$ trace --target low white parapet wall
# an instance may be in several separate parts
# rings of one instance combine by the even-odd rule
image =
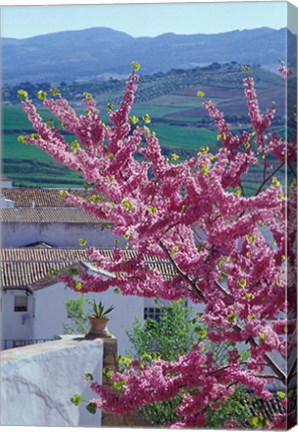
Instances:
[[[101,423],[101,412],[97,411],[95,415],[88,412],[85,407],[90,399],[95,397],[94,393],[90,391],[89,384],[84,378],[84,373],[91,373],[98,382],[102,382],[104,347],[105,339],[97,339],[89,340],[80,336],[66,336],[60,340],[8,350],[1,352],[1,426],[94,426],[99,427]],[[70,398],[76,393],[81,394],[86,402],[77,407],[71,403]]]

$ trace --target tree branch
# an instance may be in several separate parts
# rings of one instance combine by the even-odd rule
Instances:
[[[197,287],[195,282],[188,277],[178,266],[175,262],[170,254],[164,244],[160,240],[159,245],[176,270],[179,275],[190,285],[197,296],[202,302],[206,303],[206,300],[202,292]]]

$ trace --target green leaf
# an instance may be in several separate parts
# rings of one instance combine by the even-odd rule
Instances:
[[[87,245],[87,241],[85,239],[81,238],[79,241],[80,246],[85,247]]]
[[[48,277],[53,279],[54,278],[58,275],[59,272],[57,272],[59,271],[51,267],[48,271]]]
[[[79,281],[75,281],[75,287],[77,290],[81,290],[83,286],[81,282]]]
[[[113,383],[113,388],[118,391],[122,390],[125,384],[125,381],[118,381]]]
[[[281,391],[277,391],[277,396],[281,399],[285,399],[286,398],[286,394],[285,393]]]
[[[95,403],[94,402],[90,402],[86,407],[86,410],[92,414],[96,414],[97,407]]]
[[[94,378],[92,374],[90,373],[85,373],[84,377],[86,381],[94,381]]]
[[[106,367],[103,369],[103,373],[107,378],[111,378],[112,376],[112,370],[110,368]]]
[[[68,273],[72,276],[77,276],[78,274],[79,273],[77,269],[73,268],[69,268],[68,271]]]
[[[120,294],[120,290],[117,288],[116,287],[113,291],[114,294]]]
[[[79,394],[77,393],[73,395],[70,399],[70,400],[74,405],[79,406],[83,401],[83,397]]]

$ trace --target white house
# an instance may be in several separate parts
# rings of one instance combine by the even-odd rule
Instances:
[[[13,187],[13,183],[11,179],[7,177],[0,175],[0,186],[1,190],[3,188],[11,188]]]
[[[54,189],[20,188],[5,188],[1,189],[0,206],[1,227],[2,235],[2,247],[21,247],[38,242],[44,242],[56,247],[78,247],[80,238],[84,238],[88,243],[94,246],[108,248],[113,247],[116,238],[120,245],[124,245],[125,240],[116,236],[109,230],[102,228],[106,225],[106,221],[100,220],[94,216],[85,213],[80,209],[66,205],[65,201],[58,195],[58,190]],[[90,197],[93,192],[81,190],[73,190],[72,193],[85,198]]]
[[[2,349],[9,348],[19,345],[52,339],[59,335],[63,334],[63,324],[71,324],[71,320],[67,316],[65,304],[66,300],[78,298],[79,294],[65,288],[64,284],[57,279],[50,278],[48,274],[51,268],[59,271],[75,266],[82,266],[90,272],[101,272],[104,277],[112,277],[102,271],[96,270],[89,262],[84,249],[58,248],[44,247],[47,245],[37,245],[37,247],[19,248],[1,248],[2,324]],[[117,337],[119,354],[123,354],[131,348],[126,331],[132,327],[136,317],[142,322],[144,318],[150,316],[154,317],[156,312],[151,300],[140,297],[115,294],[113,287],[108,291],[100,294],[92,293],[86,294],[87,299],[101,300],[105,306],[115,305],[115,307],[108,327],[111,333]],[[157,266],[168,276],[174,271],[168,266],[152,261],[149,266]],[[101,251],[107,256],[111,256],[112,250],[105,249]]]

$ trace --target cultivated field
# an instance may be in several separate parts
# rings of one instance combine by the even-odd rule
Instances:
[[[235,132],[249,126],[246,103],[241,88],[231,88],[216,86],[205,86],[204,88],[192,87],[177,91],[167,95],[162,95],[149,101],[139,103],[134,106],[132,114],[141,118],[143,114],[148,113],[152,119],[151,130],[154,130],[159,138],[164,154],[169,157],[174,152],[180,155],[182,160],[196,154],[201,146],[208,145],[214,154],[220,144],[217,140],[217,132],[207,115],[206,111],[202,106],[202,100],[195,95],[198,90],[203,90],[208,98],[212,99],[232,122]],[[2,137],[3,145],[2,155],[3,159],[3,174],[13,179],[15,184],[21,186],[60,187],[81,187],[83,182],[81,178],[58,163],[53,161],[49,156],[39,149],[19,143],[17,139],[19,135],[33,132],[32,128],[25,115],[20,105],[3,106],[3,133]],[[251,195],[258,187],[261,168],[255,167],[256,176],[249,179],[245,184],[246,193]],[[260,91],[262,109],[269,105],[270,92],[267,88]],[[52,116],[42,108],[40,112],[44,119],[49,120]],[[107,121],[106,110],[102,110],[103,120]],[[65,139],[69,142],[74,138],[67,134]]]

